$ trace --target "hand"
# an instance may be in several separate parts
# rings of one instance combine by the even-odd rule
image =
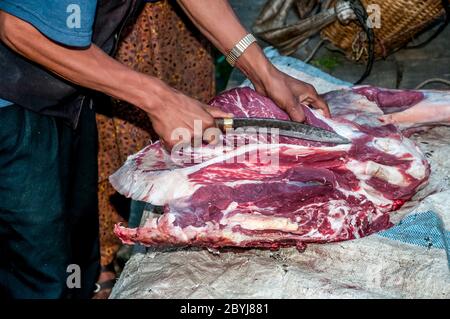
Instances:
[[[255,84],[255,89],[260,93],[272,99],[279,107],[287,112],[293,121],[303,122],[305,119],[305,115],[300,104],[303,103],[321,111],[325,117],[330,117],[330,112],[327,104],[318,94],[314,87],[309,84],[296,79],[272,67],[264,79],[259,85]]]
[[[182,128],[187,129],[190,134],[191,139],[196,138],[204,141],[203,132],[207,129],[215,126],[214,118],[232,117],[233,115],[222,111],[214,107],[208,106],[177,91],[167,87],[162,99],[159,99],[159,105],[155,105],[155,101],[151,101],[154,106],[148,108],[148,113],[153,125],[154,130],[160,137],[161,141],[166,148],[170,151],[180,141],[180,137],[175,134],[175,130]],[[194,121],[201,121],[201,130],[194,131]],[[201,137],[197,135],[202,134]]]

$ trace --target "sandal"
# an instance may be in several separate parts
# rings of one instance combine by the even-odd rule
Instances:
[[[95,287],[93,299],[108,299],[117,280],[114,266],[112,263],[106,266],[102,266],[99,278],[99,281],[95,285]]]

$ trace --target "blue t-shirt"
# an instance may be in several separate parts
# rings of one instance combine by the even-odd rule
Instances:
[[[69,46],[78,47],[88,47],[91,43],[93,26],[97,4],[97,0],[0,0],[0,9],[25,21],[31,24],[48,38],[58,43]],[[0,108],[11,104],[10,102],[0,99]]]

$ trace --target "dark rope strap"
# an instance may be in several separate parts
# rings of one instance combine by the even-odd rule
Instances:
[[[450,22],[450,4],[448,0],[442,0],[442,4],[444,8],[446,16],[444,21],[440,26],[428,39],[421,43],[416,45],[411,46],[407,46],[406,49],[413,49],[422,48],[433,40],[447,27]]]
[[[366,34],[368,42],[368,59],[365,71],[359,80],[354,84],[356,85],[362,83],[370,74],[373,67],[374,62],[375,58],[375,37],[373,29],[368,23],[369,18],[367,12],[362,4],[360,0],[350,0],[350,5],[354,12],[357,18],[358,23],[362,28]]]

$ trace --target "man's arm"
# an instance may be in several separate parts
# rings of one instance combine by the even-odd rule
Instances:
[[[118,99],[126,101],[141,108],[149,114],[155,130],[168,145],[172,146],[176,141],[170,141],[170,137],[174,129],[181,127],[189,128],[193,134],[194,119],[202,120],[204,127],[211,127],[215,124],[212,116],[224,116],[228,115],[214,109],[209,109],[201,103],[184,95],[170,87],[158,79],[134,71],[116,61],[94,45],[86,49],[78,49],[62,46],[48,39],[31,25],[7,13],[0,11],[0,39],[9,47],[21,55],[39,64],[69,81],[78,85],[102,92]]]
[[[299,102],[304,102],[323,111],[325,115],[329,115],[328,105],[320,98],[314,88],[310,85],[292,78],[278,71],[264,55],[262,50],[258,45],[254,44],[248,48],[244,54],[240,57],[237,63],[237,67],[251,80],[258,92],[270,97],[282,108],[288,112],[293,120],[303,121],[304,117],[303,111],[299,106]],[[227,0],[177,0],[196,25],[222,53],[226,54],[248,33],[238,20]]]
[[[210,41],[225,55],[248,33],[239,21],[227,0],[178,0],[181,6],[195,24]],[[246,76],[256,82],[255,85],[262,85],[265,76],[269,75],[271,65],[262,52],[261,48],[256,45],[251,45],[237,62],[237,66],[244,72]]]

